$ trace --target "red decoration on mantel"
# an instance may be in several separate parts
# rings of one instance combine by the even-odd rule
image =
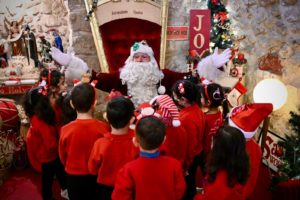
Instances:
[[[27,92],[27,90],[31,89],[32,88],[37,86],[37,84],[31,84],[29,85],[18,85],[0,86],[0,94],[2,95],[19,94],[23,94]]]

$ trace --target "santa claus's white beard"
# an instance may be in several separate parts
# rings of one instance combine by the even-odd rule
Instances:
[[[142,103],[150,101],[151,99],[157,95],[157,84],[159,83],[160,77],[160,72],[159,67],[150,62],[144,63],[146,62],[131,62],[127,64],[121,69],[120,77],[122,81],[122,84],[127,84],[128,94],[128,95],[133,97],[131,99],[132,101],[136,107]]]

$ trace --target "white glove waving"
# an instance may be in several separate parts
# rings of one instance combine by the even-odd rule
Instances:
[[[217,68],[221,67],[222,66],[229,61],[229,59],[231,56],[231,50],[228,48],[225,50],[220,54],[218,54],[218,48],[215,48],[214,52],[211,58],[213,66]]]

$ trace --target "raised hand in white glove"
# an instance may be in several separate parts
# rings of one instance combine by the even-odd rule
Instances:
[[[53,59],[54,60],[58,63],[63,66],[68,66],[72,58],[72,54],[71,53],[73,52],[69,51],[68,52],[67,54],[62,52],[57,48],[55,47],[51,47],[51,49],[50,53]]]
[[[231,50],[228,48],[225,50],[220,54],[218,54],[218,48],[215,48],[214,52],[211,58],[212,63],[214,67],[218,68],[222,66],[229,61],[229,59],[231,56]]]

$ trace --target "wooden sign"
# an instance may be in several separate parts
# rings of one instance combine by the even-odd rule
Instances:
[[[140,1],[133,1],[135,0],[127,1],[128,0],[111,1],[105,0],[107,1],[101,1],[99,2],[95,13],[97,20],[99,26],[100,26],[108,22],[119,19],[130,18],[134,18],[146,20],[150,21],[157,24],[161,25],[161,5],[153,1],[148,0]]]
[[[190,34],[190,51],[192,50],[196,50],[200,56],[202,52],[203,51],[209,49],[210,35],[210,20],[211,18],[209,9],[205,10],[194,9],[190,10],[190,28],[189,26]]]
[[[190,27],[186,26],[168,26],[167,29],[167,40],[188,40],[188,28]]]

